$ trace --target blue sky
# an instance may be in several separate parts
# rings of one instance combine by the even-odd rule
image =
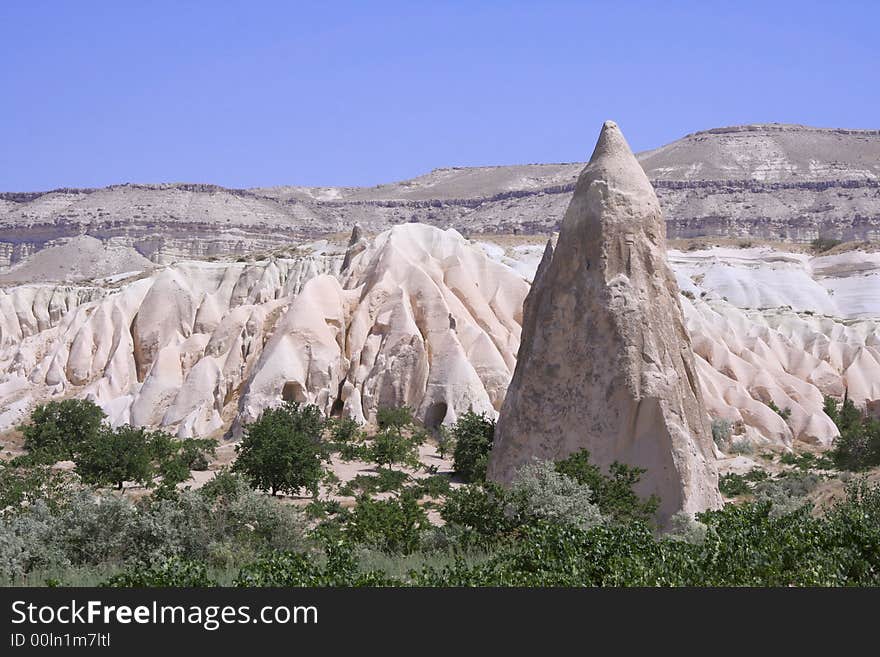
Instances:
[[[117,2],[5,0],[0,5],[0,191],[40,190],[64,186],[99,186],[122,182],[190,181],[241,187],[281,184],[324,185],[370,185],[414,176],[436,167],[582,160],[588,157],[602,121],[609,117],[619,122],[635,151],[653,148],[700,129],[751,122],[787,122],[836,127],[880,128],[880,2],[860,2],[506,2]]]

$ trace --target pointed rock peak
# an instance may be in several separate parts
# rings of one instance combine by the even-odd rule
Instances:
[[[586,176],[592,179],[600,178],[610,182],[614,179],[619,185],[632,188],[643,187],[653,190],[647,177],[620,129],[614,121],[605,121],[590,160],[582,173],[582,177]]]
[[[613,121],[608,121],[604,122],[601,132],[590,160],[590,165],[596,162],[601,158],[612,158],[628,156],[634,157],[630,148],[618,125]]]
[[[340,271],[345,271],[349,269],[354,258],[366,249],[367,245],[367,241],[363,235],[363,231],[360,223],[355,223],[353,227],[348,245]]]
[[[653,187],[618,126],[612,121],[605,121],[590,160],[579,176],[571,204],[563,220],[561,237],[558,243],[557,250],[575,238],[586,243],[592,243],[598,235],[594,229],[601,226],[604,234],[608,223],[633,227],[640,225],[654,235],[660,235],[662,231],[658,227],[662,222],[661,210]]]
[[[352,229],[352,231],[348,245],[353,246],[361,240],[363,236],[363,232],[362,227],[360,223],[355,223]]]

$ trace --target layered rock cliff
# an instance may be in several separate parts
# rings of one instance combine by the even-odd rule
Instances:
[[[350,230],[352,224],[359,221],[367,232],[375,233],[401,223],[419,222],[469,233],[547,233],[558,228],[583,163],[439,169],[416,179],[369,188],[324,188],[278,187],[245,190],[193,184],[117,185],[102,189],[61,189],[43,193],[0,193],[0,269],[26,261],[33,253],[81,235],[91,236],[111,247],[128,248],[158,264],[185,258],[270,251],[297,239]],[[653,183],[666,218],[669,237],[726,236],[805,242],[821,236],[850,240],[880,239],[880,131],[823,129],[773,124],[724,128],[695,133],[663,147],[640,155],[640,162]]]

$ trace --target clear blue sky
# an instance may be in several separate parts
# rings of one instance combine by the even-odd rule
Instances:
[[[603,119],[617,120],[635,150],[653,148],[700,129],[750,122],[793,122],[820,126],[880,128],[880,2],[624,2],[465,2],[185,2],[1,0],[0,7],[0,191],[40,190],[63,186],[100,186],[121,182],[192,181],[242,187],[279,184],[368,185],[411,177],[440,166],[576,161],[587,158]]]

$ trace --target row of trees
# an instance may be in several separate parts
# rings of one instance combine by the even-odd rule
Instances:
[[[207,457],[214,454],[216,441],[205,439],[178,439],[165,432],[126,425],[114,428],[104,423],[105,415],[99,407],[88,400],[69,399],[61,401],[52,401],[37,407],[32,414],[30,422],[20,427],[28,454],[14,460],[12,466],[43,466],[66,460],[74,461],[76,471],[84,483],[101,486],[113,486],[121,490],[126,482],[134,482],[151,487],[158,481],[164,491],[189,478],[191,470],[208,469]]]

